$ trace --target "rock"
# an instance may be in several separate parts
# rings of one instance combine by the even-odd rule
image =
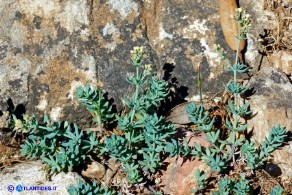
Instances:
[[[93,179],[98,180],[104,177],[105,173],[105,167],[101,164],[95,161],[94,161],[90,164],[89,164],[86,170],[83,170],[81,174],[86,177]]]
[[[180,195],[191,194],[191,190],[196,187],[195,178],[195,173],[196,169],[203,171],[209,175],[210,175],[210,167],[202,162],[202,161],[197,159],[191,160],[180,157],[175,157],[171,158],[168,158],[163,162],[167,164],[166,170],[162,170],[162,174],[160,186],[165,194],[171,194]],[[195,142],[203,146],[209,146],[208,141],[202,136],[191,134],[189,134],[187,139],[189,139],[189,145],[192,146]]]
[[[292,134],[292,86],[291,82],[287,76],[283,73],[274,68],[264,68],[255,76],[250,80],[250,88],[255,92],[248,101],[251,109],[255,115],[253,118],[247,121],[250,129],[253,133],[253,138],[256,142],[258,146],[262,141],[276,124],[280,124],[282,127],[286,127],[288,134]],[[290,138],[290,141],[283,147],[273,152],[274,159],[273,157],[274,164],[279,165],[282,170],[282,174],[292,177],[292,143]]]
[[[213,44],[217,43],[225,45],[218,18],[218,3],[211,0],[201,1],[158,1],[150,0],[144,1],[122,0],[98,1],[72,0],[56,1],[40,0],[24,1],[9,0],[0,2],[0,46],[1,50],[0,55],[0,110],[6,110],[8,97],[12,99],[15,106],[20,105],[26,106],[23,112],[34,113],[39,117],[46,113],[54,120],[67,120],[71,122],[86,123],[90,116],[74,97],[75,89],[79,86],[88,83],[98,86],[104,85],[104,91],[108,91],[110,97],[114,98],[119,111],[122,107],[122,98],[134,90],[126,83],[126,76],[135,71],[129,59],[129,53],[133,46],[145,46],[148,53],[144,62],[155,65],[157,73],[163,77],[163,68],[167,69],[166,64],[173,66],[172,78],[176,78],[176,84],[182,99],[187,95],[192,98],[196,91],[196,73],[193,67],[201,64],[204,80],[203,85],[206,92],[215,92],[221,83],[217,80],[225,81],[229,79],[223,72],[223,63],[218,62],[217,55],[213,50]]]
[[[274,67],[281,70],[288,75],[292,75],[292,54],[291,52],[283,51],[277,51],[279,52],[274,51],[269,57],[270,62],[274,65],[272,66]]]
[[[112,158],[111,157],[108,161],[108,169],[107,169],[104,177],[102,183],[104,186],[108,186],[112,183],[111,182],[115,176],[121,165],[120,162],[117,161]]]
[[[288,32],[291,31],[291,22],[287,21],[286,16],[289,15],[291,6],[291,1],[287,0],[279,1],[277,3],[264,0],[259,0],[255,1],[249,0],[244,1],[240,1],[240,6],[244,8],[250,14],[252,21],[252,26],[247,36],[248,38],[248,42],[247,49],[245,53],[245,59],[248,64],[253,68],[252,72],[256,73],[262,68],[273,67],[279,69],[288,75],[291,75],[291,53],[289,50],[291,43],[291,33]],[[264,53],[268,56],[262,55]]]
[[[175,100],[181,103],[184,98],[192,99],[198,93],[196,67],[200,65],[203,77],[203,90],[204,94],[216,93],[224,89],[222,85],[231,79],[230,75],[223,72],[224,63],[219,61],[218,56],[214,51],[213,44],[219,44],[227,50],[227,54],[230,59],[235,55],[226,45],[218,18],[218,2],[213,0],[197,1],[189,0],[181,1],[149,0],[145,1],[123,0],[96,1],[74,0],[53,1],[47,0],[34,0],[28,1],[7,0],[0,3],[0,72],[0,110],[7,110],[7,101],[10,97],[14,105],[22,107],[21,113],[35,114],[39,119],[44,113],[49,115],[52,120],[66,120],[84,125],[90,121],[90,116],[75,98],[75,89],[79,86],[88,83],[98,86],[102,86],[114,100],[118,110],[121,110],[124,96],[128,96],[134,89],[130,87],[126,81],[126,76],[135,71],[129,59],[129,53],[133,46],[144,46],[149,54],[145,58],[145,62],[156,66],[155,71],[161,76],[173,83],[177,95]],[[250,34],[246,57],[249,63],[258,66],[262,60],[257,47],[258,33],[263,31],[270,23],[275,23],[276,19],[267,20],[267,15],[263,8],[263,0],[257,1],[246,0],[241,2],[242,6],[251,12],[254,23]]]
[[[66,173],[62,172],[52,177],[51,181],[46,180],[46,174],[44,170],[44,165],[39,161],[30,162],[18,164],[12,167],[6,167],[0,174],[0,194],[6,195],[6,194],[20,194],[16,189],[18,185],[21,185],[23,190],[21,194],[37,195],[42,194],[55,194],[61,195],[68,194],[67,190],[70,185],[77,185],[78,181],[83,179],[77,174],[72,172]],[[51,191],[47,190],[32,191],[24,190],[25,186],[28,190],[30,186],[45,186],[53,188]],[[12,193],[8,192],[8,186],[13,185],[13,189]],[[53,187],[57,187],[55,191]]]

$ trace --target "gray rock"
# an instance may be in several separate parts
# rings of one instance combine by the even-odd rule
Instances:
[[[283,73],[274,68],[264,68],[254,77],[250,81],[251,86],[250,87],[255,93],[253,94],[248,102],[252,111],[256,115],[250,120],[248,120],[248,124],[250,128],[253,132],[253,138],[256,142],[258,146],[269,133],[273,126],[279,124],[283,127],[286,127],[288,133],[291,138],[292,130],[292,86],[291,82],[287,76]],[[292,142],[290,138],[289,141],[285,146],[278,150],[273,153],[273,162],[278,165],[279,165],[282,170],[282,173],[287,176],[292,177]]]
[[[39,161],[34,161],[30,162],[18,164],[12,167],[7,167],[0,172],[0,194],[6,195],[11,194],[19,194],[19,193],[24,194],[34,195],[45,194],[54,194],[63,195],[68,194],[67,190],[71,184],[73,185],[77,185],[78,181],[83,179],[76,173],[70,172],[66,174],[62,172],[52,177],[51,181],[46,180],[46,174],[44,170],[44,165]],[[51,187],[52,189],[51,191],[47,190],[40,190],[36,191],[28,190],[24,190],[24,188],[28,189],[32,186],[36,186]],[[23,191],[20,192],[16,191],[16,187],[19,185],[23,186],[22,187]],[[7,189],[9,185],[13,185],[14,189],[11,193]]]
[[[129,61],[129,53],[133,46],[144,46],[149,51],[144,63],[150,63],[156,66],[156,72],[163,77],[170,77],[179,95],[177,101],[187,98],[191,99],[198,94],[196,79],[196,67],[200,64],[204,81],[203,90],[206,95],[223,91],[222,82],[227,82],[232,76],[223,72],[224,63],[218,61],[218,56],[213,49],[213,44],[219,44],[226,48],[228,56],[232,59],[234,54],[226,45],[219,22],[218,9],[218,2],[213,0],[197,1],[190,0],[182,1],[159,1],[149,0],[145,1],[121,0],[100,1],[68,0],[61,1],[39,0],[24,1],[8,0],[0,2],[0,71],[0,110],[6,110],[8,98],[11,98],[15,106],[25,107],[27,113],[34,113],[39,117],[44,114],[49,114],[52,120],[67,120],[81,124],[85,124],[90,117],[83,107],[79,105],[74,95],[76,87],[90,83],[99,86],[104,85],[104,91],[109,92],[109,97],[113,97],[119,111],[122,107],[122,98],[134,90],[126,83],[126,76],[135,70]],[[263,14],[262,1],[256,2],[248,0],[241,4],[253,13],[256,23],[253,27],[247,52],[247,58],[253,66],[262,57],[257,53],[256,40],[252,37],[258,37],[258,33],[263,31],[263,26],[256,24],[261,23],[259,15]],[[165,69],[173,69],[170,76],[163,73]]]

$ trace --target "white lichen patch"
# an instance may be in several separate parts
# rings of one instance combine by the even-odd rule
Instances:
[[[107,23],[103,29],[103,36],[110,35],[114,35],[115,33],[119,33],[118,29],[116,28],[114,24],[110,23]]]
[[[90,32],[88,28],[86,28],[80,31],[80,36],[83,41],[88,41],[89,35],[90,37]]]
[[[210,68],[210,74],[207,79],[209,81],[215,78],[220,74],[222,73],[223,69],[220,65],[220,59],[218,53],[215,52],[215,49],[212,49],[210,48],[208,43],[207,43],[205,38],[203,38],[199,40],[203,49],[203,53],[207,60]]]
[[[7,70],[9,69],[4,66],[0,66],[0,82],[1,84],[4,83],[5,79],[7,78],[8,72]],[[5,86],[4,84],[3,86]]]
[[[163,27],[162,24],[160,24],[159,29],[159,39],[162,40],[166,38],[172,39],[173,37],[173,35],[166,32]]]
[[[195,95],[191,97],[186,97],[185,99],[189,102],[195,101],[193,102],[199,102],[200,100],[200,95]],[[202,97],[203,99],[207,98],[207,96],[203,94],[202,93]]]
[[[30,0],[28,1],[18,1],[19,7],[20,7],[20,11],[28,16],[33,16],[31,17],[37,16],[47,18],[52,18],[54,17],[56,13],[60,12],[61,8],[59,2],[59,0]]]
[[[206,25],[207,20],[204,19],[200,21],[199,19],[196,19],[192,24],[187,27],[183,28],[183,36],[186,38],[195,38],[199,35],[196,34],[199,33],[199,34],[204,36],[205,35],[207,31],[209,31],[208,27]]]
[[[81,64],[83,68],[83,69],[87,69],[84,71],[85,76],[86,74],[86,79],[89,80],[93,81],[93,82],[97,80],[96,76],[97,74],[96,66],[96,62],[94,57],[90,55],[84,55],[82,58],[82,62]]]
[[[103,32],[103,36],[107,36],[108,35],[112,36],[113,41],[111,42],[106,43],[105,48],[106,48],[111,51],[115,50],[116,46],[117,48],[117,43],[120,42],[120,31],[116,28],[114,24],[110,23],[107,23],[103,29],[102,32]]]
[[[192,31],[196,31],[203,35],[205,35],[206,31],[208,31],[209,30],[207,26],[206,25],[206,20],[203,19],[200,23],[200,20],[198,19],[194,21],[193,24],[189,26],[190,30]]]
[[[85,0],[72,0],[67,2],[63,12],[61,12],[56,18],[56,20],[58,23],[59,21],[61,26],[71,33],[77,31],[84,25],[88,25],[89,23],[88,15],[89,11],[89,8]]]
[[[250,61],[250,62],[254,62],[256,58],[259,54],[253,39],[249,37],[248,33],[247,36],[247,43],[248,41],[247,48],[247,52],[245,54],[246,59]]]
[[[109,0],[108,3],[112,8],[113,11],[118,11],[120,15],[121,15],[123,19],[127,17],[130,13],[135,12],[137,16],[138,14],[138,4],[134,2],[136,1],[126,0]]]
[[[42,111],[45,111],[48,104],[47,100],[45,99],[45,95],[44,95],[40,97],[40,100],[37,106],[35,107],[38,109]]]
[[[117,45],[118,44],[112,43],[108,43],[105,45],[105,49],[106,48],[111,51],[114,51]]]
[[[60,107],[55,107],[54,109],[53,107],[50,113],[50,119],[53,121],[59,121],[60,120],[62,108]]]
[[[210,49],[209,45],[207,43],[205,38],[201,38],[203,39],[200,39],[201,47],[202,45],[204,55],[207,57],[210,67],[215,66],[219,63],[220,63],[220,61],[218,53],[215,52],[215,49]]]
[[[11,26],[10,33],[10,37],[11,43],[14,47],[18,48],[22,48],[24,44],[25,45],[29,35],[28,31],[27,26],[24,25],[17,21],[14,21],[13,25]]]
[[[208,80],[214,79],[215,77],[214,73],[211,72],[208,78]]]

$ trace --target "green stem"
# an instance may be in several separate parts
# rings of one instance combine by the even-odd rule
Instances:
[[[98,127],[99,132],[103,133],[102,132],[102,126],[101,111],[101,105],[102,93],[99,89],[99,98],[97,107],[96,116]]]
[[[236,54],[235,65],[237,65],[239,57],[239,52],[240,44],[241,40],[239,39],[238,38],[238,43],[237,50]],[[234,83],[238,82],[237,81],[237,71],[235,70],[233,70],[234,74]],[[237,97],[235,93],[234,96],[234,104],[237,108]]]
[[[129,142],[129,148],[131,151],[132,147],[133,146],[131,146],[134,135],[134,131],[132,131],[134,130],[130,131],[130,140],[128,140]]]
[[[200,102],[201,106],[203,104],[202,101],[202,77],[201,79],[200,65],[198,68],[198,84],[199,90]]]
[[[133,102],[136,102],[138,98],[139,90],[140,85],[138,83],[136,86],[134,100],[133,98]],[[136,78],[138,81],[139,77],[139,68],[140,67],[136,66]],[[134,108],[131,112],[131,123],[133,121],[135,113],[135,109]]]
[[[239,60],[239,52],[241,51],[239,51],[241,39],[240,32],[238,35],[237,41],[238,40],[236,55],[235,59],[234,66],[237,66],[237,64]],[[234,154],[236,137],[234,136],[236,136],[236,132],[233,131],[230,133],[234,134],[230,137],[232,137],[231,144],[232,142],[232,149],[231,153],[233,158],[233,161],[235,161]],[[235,128],[238,121],[238,115],[235,113],[233,113],[233,120],[234,118],[233,127]],[[233,69],[234,83],[234,85],[237,81],[237,72],[234,67]],[[232,95],[234,95],[234,105],[236,109],[238,106],[237,98],[237,94],[236,93]],[[240,25],[239,28],[240,30]]]

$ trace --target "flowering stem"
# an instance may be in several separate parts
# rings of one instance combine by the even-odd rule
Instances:
[[[236,134],[234,130],[233,129],[230,136],[231,138],[231,140],[230,140],[232,144],[232,150],[230,154],[231,154],[229,158],[231,159],[232,156],[233,162],[235,162],[235,156],[234,158],[235,148]],[[237,66],[237,65],[239,61],[240,43],[242,39],[241,38],[240,31],[237,38],[238,43],[237,46],[235,61],[233,67]],[[236,112],[234,112],[233,115],[233,120],[234,118],[233,124],[233,128],[236,128],[238,121],[238,116]],[[238,106],[237,99],[237,93],[235,93],[233,94],[234,98],[234,106],[236,110]],[[233,69],[234,85],[237,81],[237,71],[234,67]],[[240,29],[240,25],[238,24],[239,25],[239,29]]]
[[[99,132],[102,132],[102,126],[101,111],[101,103],[102,93],[100,89],[99,91],[99,95],[98,104],[96,105],[97,109],[96,113],[95,113],[98,126],[98,128]]]
[[[135,94],[133,102],[137,102],[139,91],[139,87],[141,86],[137,83],[135,91]],[[136,80],[140,79],[139,78],[139,66],[136,66]],[[134,108],[131,113],[131,123],[133,121],[135,113],[135,108]]]
[[[197,80],[198,84],[199,91],[200,101],[201,106],[203,104],[202,101],[202,80],[200,68],[200,65],[198,65],[198,82]]]

